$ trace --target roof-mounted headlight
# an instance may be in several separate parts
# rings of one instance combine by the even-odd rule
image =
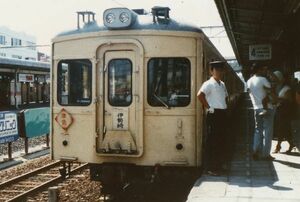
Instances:
[[[136,18],[136,14],[130,10],[126,8],[112,8],[104,11],[103,18],[104,24],[107,28],[112,29],[119,29],[126,28],[133,24]]]
[[[109,23],[107,24],[112,24],[115,20],[116,17],[115,16],[113,13],[108,13],[105,18],[105,22]]]
[[[126,12],[122,12],[124,13],[121,13],[119,18],[122,23],[124,23],[128,22],[129,19],[130,21],[130,17],[128,13]]]

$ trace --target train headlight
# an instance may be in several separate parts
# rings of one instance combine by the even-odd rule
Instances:
[[[136,18],[136,14],[130,10],[126,8],[112,8],[104,11],[103,16],[103,21],[105,26],[109,29],[123,29],[128,27],[133,24]]]
[[[108,13],[105,18],[105,22],[109,24],[113,23],[115,20],[115,15],[112,13]]]
[[[122,23],[126,23],[130,18],[129,14],[125,12],[121,13],[119,18]]]

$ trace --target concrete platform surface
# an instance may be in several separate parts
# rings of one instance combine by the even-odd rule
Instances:
[[[255,161],[251,158],[252,135],[251,128],[251,124],[246,123],[245,127],[248,131],[244,131],[236,140],[235,151],[231,161],[229,164],[229,170],[226,175],[217,177],[213,176],[204,175],[196,181],[188,196],[187,202],[260,202],[300,202],[300,154],[298,149],[294,149],[291,154],[282,153],[287,150],[289,146],[287,142],[283,142],[282,145],[281,153],[275,154],[270,154],[276,159],[273,161],[265,161],[261,160]],[[272,151],[274,151],[276,145],[276,141],[273,141],[272,146]],[[251,116],[251,112],[244,114],[244,118]]]

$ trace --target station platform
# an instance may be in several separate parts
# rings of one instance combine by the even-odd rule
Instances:
[[[300,154],[298,149],[293,150],[291,154],[280,153],[276,154],[270,154],[276,159],[273,161],[265,161],[261,160],[255,161],[251,159],[253,128],[253,109],[249,106],[251,106],[249,98],[244,99],[240,112],[240,123],[237,134],[235,138],[236,142],[231,160],[229,164],[229,170],[227,174],[222,176],[216,176],[202,175],[195,183],[188,196],[187,202],[198,202],[202,201],[209,202],[267,202],[271,201],[290,202],[300,202]],[[283,152],[288,149],[288,143],[283,142],[281,151]],[[272,151],[275,149],[276,141],[273,141],[272,146]],[[296,141],[299,143],[300,137],[296,137]]]

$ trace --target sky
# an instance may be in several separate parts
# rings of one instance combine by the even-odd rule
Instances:
[[[198,26],[218,26],[223,25],[214,2],[214,0],[129,0],[1,0],[0,26],[5,26],[15,31],[20,31],[36,37],[38,45],[47,45],[51,44],[51,39],[55,37],[60,32],[76,28],[77,22],[76,11],[84,11],[89,10],[96,13],[96,20],[100,21],[104,10],[108,8],[114,7],[143,8],[149,12],[153,6],[167,6],[171,8],[170,16],[179,19],[192,23]],[[217,29],[204,29],[204,32],[209,36],[213,36],[212,41],[224,57],[235,57],[223,27]],[[50,47],[45,48],[39,48],[40,51],[50,53]]]

